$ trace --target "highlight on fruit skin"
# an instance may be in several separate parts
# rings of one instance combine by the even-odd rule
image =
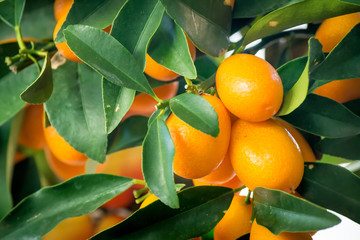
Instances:
[[[184,122],[175,115],[171,114],[167,121],[168,128],[175,147],[175,154],[173,162],[173,169],[176,174],[184,178],[192,179],[204,177],[214,170],[221,162],[225,156],[229,145],[231,126],[230,118],[227,110],[220,100],[215,96],[204,94],[203,96],[214,108],[218,116],[220,130],[219,135],[215,138],[196,129]]]
[[[216,73],[216,88],[220,98],[228,110],[237,117],[244,120],[254,122],[259,122],[264,121],[274,116],[280,108],[283,100],[283,86],[279,75],[275,69],[266,61],[260,58],[250,54],[236,54],[225,59],[220,65]]]
[[[63,17],[65,16],[66,17],[74,1],[72,0],[55,0],[54,5],[54,16],[56,21],[58,21]]]

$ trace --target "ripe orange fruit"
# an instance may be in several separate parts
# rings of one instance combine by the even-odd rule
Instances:
[[[360,78],[355,78],[357,79],[336,80],[323,85],[316,89],[315,89],[314,93],[334,100],[340,103],[342,103],[360,98]]]
[[[77,62],[82,62],[71,50],[68,45],[66,41],[63,42],[54,44],[56,47],[61,54],[66,58],[72,61]],[[65,21],[66,20],[66,16],[63,16],[57,23],[54,30],[53,39],[55,42],[55,38],[62,25]]]
[[[155,201],[159,199],[159,198],[154,195],[155,194],[151,194],[141,203],[140,208],[143,208],[147,206]]]
[[[175,154],[173,164],[174,172],[178,175],[185,178],[191,179],[204,177],[214,170],[221,162],[224,158],[228,148],[231,128],[231,124],[229,115],[226,109],[220,100],[215,96],[203,94],[205,95],[202,95],[214,108],[218,116],[219,126],[220,131],[218,136],[215,138],[200,131],[195,129],[181,120],[173,114],[171,114],[167,122],[168,127],[175,147]]]
[[[301,240],[312,240],[312,238],[309,233],[305,232],[293,233],[287,232],[283,232],[278,235],[275,235],[270,232],[267,228],[257,224],[256,219],[252,224],[250,234],[250,240]]]
[[[360,13],[351,13],[353,14],[348,14],[335,17],[324,20],[318,29],[314,37],[317,38],[323,46],[323,52],[330,52],[345,36],[357,23],[360,23]]]
[[[169,81],[174,79],[178,77],[180,75],[172,71],[161,65],[151,58],[149,54],[146,54],[146,64],[144,72],[151,77],[161,81]],[[186,36],[187,42],[191,57],[194,60],[196,56],[196,49],[190,39]]]
[[[216,74],[216,87],[220,98],[229,111],[239,118],[248,121],[257,122],[266,120],[274,116],[281,106],[283,98],[283,88],[281,80],[275,69],[266,61],[253,55],[247,54],[236,54],[224,60],[220,65]]]
[[[51,149],[45,148],[45,153],[48,164],[51,169],[59,179],[63,180],[67,180],[73,177],[83,174],[85,174],[85,162],[82,163],[84,164],[78,165],[71,165],[57,159],[50,150]]]
[[[262,122],[254,123],[245,121],[240,119],[233,124],[232,129],[229,151],[232,164],[236,174],[243,183],[252,191],[257,187],[262,187],[281,190],[289,192],[293,192],[300,183],[303,176],[304,168],[304,162],[299,148],[292,136],[281,126],[272,119]]]
[[[209,174],[204,177],[203,177],[198,180],[205,182],[211,183],[215,183],[219,184],[227,182],[232,179],[235,175],[235,173],[233,167],[232,167],[230,158],[227,153],[224,159],[216,169]]]
[[[305,162],[315,162],[316,160],[314,153],[312,149],[309,144],[299,131],[298,131],[290,124],[283,120],[279,118],[275,118],[274,120],[279,124],[285,128],[291,135],[294,139],[298,145],[300,149],[302,155]]]
[[[49,148],[56,158],[63,162],[67,164],[74,165],[82,165],[86,162],[87,158],[86,155],[76,150],[71,146],[58,134],[56,130],[53,126],[50,126],[46,128],[45,127],[44,132],[46,142]]]
[[[84,240],[89,238],[93,235],[94,231],[94,228],[93,223],[89,215],[82,215],[84,216],[68,218],[60,223],[53,229],[45,235],[44,235],[42,239],[45,240]]]
[[[142,158],[142,146],[127,149],[116,152],[108,156],[104,164],[99,164],[96,170],[97,173],[104,173],[133,178],[143,180],[142,170],[141,166]],[[139,189],[143,187],[142,185],[135,185],[130,188],[109,201],[102,206],[109,208],[125,208],[130,206],[134,201],[133,190]]]
[[[201,177],[200,179],[193,179],[193,185],[196,186],[220,186],[227,187],[235,189],[240,187],[243,186],[243,185],[237,176],[235,175],[233,178],[228,181],[224,183],[219,184],[209,183],[201,181]]]
[[[66,17],[73,3],[73,0],[55,0],[54,5],[54,14],[56,21],[58,21],[63,17],[65,16]]]
[[[96,234],[103,231],[116,225],[126,219],[124,218],[114,214],[109,214],[105,216],[98,222],[98,223],[96,227],[95,232]]]
[[[154,98],[147,94],[143,93],[137,95],[134,100],[129,111],[134,114],[144,115],[145,116],[149,117],[156,110],[156,106],[157,102]],[[163,100],[167,100],[175,96],[177,92],[179,83],[177,82],[174,82],[161,86],[154,89],[155,94],[161,99]]]
[[[18,140],[18,143],[26,147],[36,149],[43,149],[46,145],[43,128],[43,105],[31,105],[26,108],[26,112],[20,132]]]
[[[230,206],[226,212],[224,216],[220,221],[214,228],[214,240],[231,240],[236,239],[250,232],[251,225],[252,209],[252,204],[244,204],[245,196],[241,196],[236,193],[233,198]]]

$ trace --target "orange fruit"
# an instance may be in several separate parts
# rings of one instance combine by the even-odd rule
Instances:
[[[144,72],[151,77],[158,80],[163,81],[170,81],[178,77],[180,75],[172,71],[161,65],[151,58],[149,54],[146,54],[146,64]],[[196,56],[196,49],[190,39],[186,36],[187,42],[191,57],[194,60]]]
[[[214,108],[218,116],[219,126],[220,131],[217,137],[215,138],[200,131],[195,129],[181,120],[172,113],[167,121],[167,123],[175,148],[175,154],[173,162],[173,168],[175,173],[180,176],[186,178],[191,179],[204,177],[214,170],[221,162],[224,158],[228,148],[230,136],[231,126],[230,118],[228,112],[220,100],[215,96],[204,94],[203,96]]]
[[[82,62],[71,50],[68,45],[66,41],[60,43],[56,43],[55,45],[58,50],[63,56],[69,60],[76,62]],[[57,23],[54,30],[53,39],[55,42],[55,38],[62,25],[65,21],[66,20],[66,16],[63,16]]]
[[[84,240],[89,238],[93,235],[94,231],[94,228],[93,223],[89,215],[82,215],[84,216],[68,218],[60,223],[53,229],[45,235],[44,235],[42,239],[45,240]]]
[[[229,207],[224,216],[220,221],[214,228],[214,240],[231,240],[236,239],[250,232],[251,225],[252,209],[252,204],[244,204],[245,196],[241,196],[237,194],[235,194]]]
[[[254,122],[264,121],[274,116],[281,106],[283,98],[283,88],[281,80],[275,69],[266,61],[258,57],[248,54],[236,54],[224,60],[220,65],[216,74],[216,87],[220,98],[228,110],[236,116],[241,119]]]
[[[16,164],[20,162],[26,158],[26,155],[21,152],[17,152],[19,151],[15,152],[14,161],[15,165]]]
[[[54,14],[56,21],[58,21],[63,17],[65,16],[66,17],[73,3],[73,0],[55,0],[54,5]]]
[[[243,183],[252,191],[257,187],[262,187],[281,190],[289,192],[293,192],[300,183],[303,176],[304,168],[304,162],[299,148],[292,136],[282,126],[278,124],[272,119],[262,122],[255,123],[251,122],[247,122],[239,119],[233,124],[232,129],[229,151],[232,164],[236,174]]]
[[[50,150],[51,149],[45,148],[45,153],[48,164],[51,169],[59,179],[63,180],[67,180],[73,177],[83,174],[85,174],[85,162],[82,163],[84,164],[78,165],[71,165],[57,159]]]
[[[124,218],[114,214],[109,214],[105,216],[98,222],[98,223],[96,227],[95,232],[96,234],[103,231],[116,225],[126,219]]]
[[[352,79],[338,80],[327,83],[314,90],[314,93],[334,100],[340,103],[342,103],[360,98],[360,78],[355,78],[357,79]]]
[[[56,158],[61,161],[67,164],[74,165],[82,165],[86,162],[87,158],[86,155],[76,150],[71,146],[58,134],[56,130],[53,126],[50,126],[46,128],[45,127],[44,132],[46,142],[49,148]]]
[[[314,37],[317,38],[323,46],[323,52],[330,52],[346,35],[357,23],[360,23],[360,13],[351,13],[353,14],[348,14],[335,17],[324,20],[318,29]]]
[[[36,149],[43,149],[46,145],[43,128],[43,105],[30,105],[26,110],[23,122],[18,139],[18,143],[26,147]]]
[[[243,185],[237,176],[235,175],[233,178],[228,181],[224,183],[219,184],[209,183],[201,181],[201,177],[200,179],[193,179],[193,185],[196,186],[220,186],[227,187],[235,189],[240,187],[243,186]]]
[[[232,167],[230,158],[227,153],[224,159],[216,169],[209,174],[204,177],[203,177],[198,180],[205,182],[211,183],[215,183],[219,184],[227,182],[232,179],[235,175],[235,173],[233,167]]]
[[[250,240],[301,240],[312,240],[312,238],[310,234],[306,232],[293,233],[287,232],[283,232],[278,235],[275,235],[270,232],[267,228],[258,224],[257,225],[256,219],[252,224],[250,234]]]
[[[159,198],[154,195],[155,194],[151,194],[141,203],[140,208],[143,208],[147,206],[155,201],[159,199]]]
[[[134,114],[138,114],[150,117],[152,113],[156,110],[156,106],[157,102],[154,98],[147,94],[143,93],[136,95],[129,111]],[[173,82],[168,84],[155,88],[154,89],[155,94],[161,99],[163,100],[167,100],[175,96],[177,92],[179,83],[177,82]]]
[[[300,149],[303,159],[306,162],[315,162],[316,160],[314,153],[312,149],[309,144],[300,132],[297,130],[290,124],[283,120],[279,118],[276,118],[275,121],[286,129],[291,135],[294,139],[298,145]]]
[[[142,170],[141,166],[142,158],[142,147],[140,146],[119,151],[109,155],[104,163],[97,166],[96,173],[104,173],[133,178],[143,180]],[[142,185],[135,185],[130,188],[109,201],[102,206],[108,208],[124,208],[129,207],[133,203],[135,199],[133,195],[133,190],[139,189],[143,187]]]

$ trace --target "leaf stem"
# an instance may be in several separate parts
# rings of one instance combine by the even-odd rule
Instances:
[[[252,202],[250,200],[251,192],[252,191],[248,190],[248,193],[245,199],[244,200],[245,205],[246,204],[250,204]]]
[[[30,54],[34,54],[37,55],[41,57],[46,57],[47,53],[46,51],[37,50],[31,49],[22,49],[21,48],[20,53]]]
[[[146,182],[143,180],[137,179],[133,179],[134,184],[138,184],[142,185],[147,186]]]
[[[20,50],[26,49],[26,46],[22,38],[21,29],[20,30],[20,25],[16,25],[14,28],[17,40]]]
[[[31,60],[33,61],[36,66],[39,73],[41,73],[41,69],[39,64],[37,60],[30,54],[27,54],[27,57]]]
[[[236,193],[246,188],[246,186],[244,185],[240,187],[233,190],[234,193]]]
[[[147,186],[143,188],[138,190],[134,190],[133,193],[133,194],[136,199],[140,197],[143,193],[147,191],[149,189]]]
[[[150,194],[151,196],[151,192],[149,190],[149,192],[145,194],[145,195],[141,197],[136,199],[135,201],[138,205],[139,204],[145,200]]]

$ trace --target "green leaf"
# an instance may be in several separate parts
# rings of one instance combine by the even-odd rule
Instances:
[[[25,4],[25,0],[5,0],[7,1],[0,2],[0,19],[4,21],[7,24],[12,27],[19,26],[21,21],[22,16]]]
[[[232,14],[232,10],[229,5],[225,5],[223,0],[199,0],[195,1],[191,0],[161,0],[161,1],[170,17],[174,19],[177,24],[185,31],[196,47],[207,54],[215,57],[222,56],[227,51],[229,44],[229,38]]]
[[[68,62],[53,72],[54,84],[54,88],[53,93],[49,100],[45,103],[45,108],[51,124],[64,139],[73,147],[77,150],[84,153],[90,158],[99,162],[104,162],[106,153],[107,143],[107,135],[105,127],[105,119],[102,101],[102,91],[101,76],[83,64]]]
[[[358,40],[360,37],[360,24],[357,24],[343,39],[327,56],[323,62],[316,68],[311,73],[311,78],[317,80],[321,80],[321,85],[331,81],[336,80],[355,78],[360,78],[360,68],[359,64],[360,58],[360,48]],[[321,86],[316,81],[314,85],[316,84],[316,87]],[[316,89],[313,86],[312,89]]]
[[[277,71],[282,81],[284,92],[284,97],[288,91],[295,85],[304,71],[308,59],[305,55],[304,57],[300,57],[292,60],[286,63],[278,68]]]
[[[167,206],[160,201],[156,201],[144,208],[139,210],[118,225],[103,232],[93,237],[92,240],[101,239],[156,239],[160,240],[169,239],[173,239],[186,240],[192,238],[198,237],[210,231],[219,222],[230,205],[233,196],[233,192],[230,188],[202,186],[198,187],[188,188],[178,193],[181,208],[173,209]]]
[[[305,168],[303,180],[297,190],[301,196],[314,203],[339,213],[349,218],[358,223],[360,223],[360,217],[359,213],[360,205],[360,192],[354,189],[360,189],[360,178],[358,177],[348,170],[342,167],[330,164],[320,163],[305,163]]]
[[[159,0],[128,0],[122,8],[115,20],[112,26],[111,35],[119,41],[132,54],[139,64],[140,68],[145,69],[145,62],[146,50],[150,40],[160,24],[164,12],[164,8]],[[137,13],[141,12],[141,14]]]
[[[345,103],[342,104],[351,111],[358,116],[360,116],[360,99],[354,99],[356,100],[352,100]]]
[[[26,89],[20,95],[22,99],[23,100],[31,104],[41,104],[47,101],[50,97],[53,90],[53,83],[52,76],[51,61],[48,53],[45,58],[41,72],[35,81]]]
[[[251,0],[237,0],[234,5],[233,18],[246,18],[255,17],[262,14],[265,14],[274,10],[285,6],[291,4],[302,1],[304,0],[279,0],[275,1],[271,0],[259,0],[255,1]]]
[[[203,55],[195,60],[194,64],[196,68],[196,70],[198,74],[198,78],[206,79],[210,77],[215,73],[216,73],[218,67],[213,59],[207,55]]]
[[[186,77],[190,79],[195,79],[197,75],[195,67],[189,51],[187,40],[185,35],[182,29],[171,19],[165,14],[162,19],[160,26],[153,37],[149,46],[148,53],[156,62],[170,70],[182,76]]]
[[[25,199],[12,210],[0,223],[0,232],[3,240],[24,239],[39,239],[62,221],[70,217],[80,216],[91,212],[106,202],[124,191],[133,185],[132,179],[113,175],[101,174],[89,174],[78,176],[60,184],[50,187],[43,188]]]
[[[66,20],[63,24],[58,33],[55,40],[57,44],[58,43],[65,41],[62,31],[70,25],[78,24],[92,26],[101,29],[105,28],[112,24],[115,17],[120,9],[124,4],[127,0],[90,0],[92,1],[84,0],[76,0],[73,4],[66,18]]]
[[[353,4],[360,5],[360,4],[359,0],[340,0],[340,1],[349,3]]]
[[[105,111],[106,125],[106,129],[107,133],[111,133],[119,124],[122,119],[130,108],[135,96],[135,90],[119,86],[112,83],[103,78],[102,80],[103,94],[103,102]]]
[[[120,124],[109,136],[109,142],[108,146],[107,155],[121,150],[138,146],[142,145],[143,139],[144,139],[148,129],[148,124],[147,126],[148,119],[147,117],[139,116],[132,116]]]
[[[165,204],[173,208],[179,208],[179,200],[176,191],[173,172],[173,160],[175,153],[175,149],[170,133],[164,120],[159,117],[157,117],[150,126],[147,134],[144,140],[143,147],[143,151],[142,168],[145,181],[151,192],[161,200]]]
[[[351,4],[341,2],[337,0],[305,0],[307,1],[302,1],[291,4],[276,10],[266,15],[257,21],[250,29],[245,36],[243,42],[243,46],[245,46],[251,42],[282,31],[283,30],[302,24],[319,21],[328,18],[349,13],[360,11],[360,6],[358,7]]]
[[[360,118],[353,113],[341,104],[328,98],[313,94],[309,94],[306,99],[299,108],[298,108],[290,114],[282,117],[285,121],[304,131],[317,135],[332,138],[338,138],[356,135],[360,133]]]
[[[108,80],[117,85],[143,92],[153,96],[155,95],[141,69],[138,65],[135,59],[125,47],[110,35],[99,29],[87,26],[79,25],[74,25],[68,27],[64,32],[68,44],[72,51],[82,60],[101,74]]]
[[[352,136],[343,138],[333,138],[335,139],[327,138],[323,139],[318,143],[316,145],[316,149],[321,153],[339,157],[352,160],[356,160],[360,159],[360,150],[359,145],[360,139],[360,135],[354,135],[356,136]]]
[[[163,112],[160,117],[163,121],[166,121],[169,116],[171,113],[171,111],[169,107],[166,107],[164,110],[164,111],[161,109],[156,110],[150,117],[148,121],[148,127],[155,121],[162,111],[163,111]]]
[[[326,210],[307,201],[284,192],[277,190],[273,190],[259,187],[254,189],[254,195],[253,199],[254,205],[254,212],[257,223],[264,226],[270,230],[273,234],[277,235],[283,232],[304,232],[315,231],[333,226],[341,222],[341,220],[336,216],[326,211]]]
[[[204,133],[212,136],[217,137],[219,133],[219,125],[218,118],[217,114],[211,104],[207,100],[202,97],[198,95],[189,93],[185,93],[170,99],[170,107],[173,113],[180,119],[194,128]]]

